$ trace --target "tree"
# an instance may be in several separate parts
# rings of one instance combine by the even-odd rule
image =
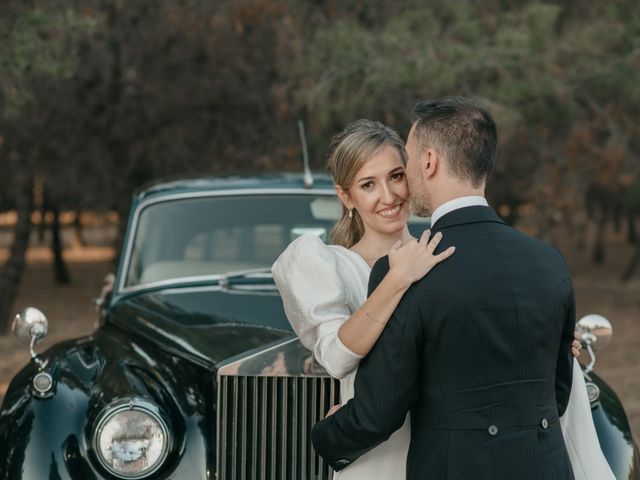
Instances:
[[[640,19],[633,2],[625,1],[612,5],[590,4],[588,8],[574,9],[571,3],[513,2],[496,1],[484,2],[419,2],[385,3],[385,14],[373,21],[362,17],[363,2],[345,2],[324,12],[333,21],[308,29],[301,54],[292,64],[292,74],[298,78],[298,98],[306,107],[311,118],[312,144],[325,146],[330,135],[362,115],[381,120],[407,133],[410,112],[416,99],[456,94],[482,98],[497,117],[501,140],[498,168],[489,186],[489,194],[511,221],[517,221],[519,209],[528,208],[528,216],[534,219],[538,235],[552,241],[560,225],[573,229],[583,229],[586,194],[594,183],[619,192],[626,177],[638,178],[638,139],[637,115],[640,109],[640,98],[636,85],[640,83],[636,46]]]
[[[34,86],[43,81],[55,81],[68,78],[74,67],[74,55],[69,43],[78,23],[76,18],[70,13],[46,13],[37,8],[28,8],[18,2],[8,2],[3,5],[2,20],[0,24],[0,56],[3,62],[3,74],[0,80],[0,130],[3,140],[2,145],[3,173],[13,187],[10,191],[15,199],[12,203],[18,213],[9,257],[0,270],[0,331],[6,331],[11,317],[11,312],[24,267],[31,227],[31,214],[33,210],[33,180],[35,172],[39,169],[40,151],[38,143],[32,141],[38,134],[42,118],[34,108]]]

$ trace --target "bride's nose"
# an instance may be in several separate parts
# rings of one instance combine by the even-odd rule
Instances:
[[[380,199],[384,204],[388,204],[389,205],[393,204],[394,200],[395,200],[395,196],[390,187],[388,184],[383,184],[381,190],[380,195],[381,193]]]

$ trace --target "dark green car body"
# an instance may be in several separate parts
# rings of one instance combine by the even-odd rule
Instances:
[[[205,179],[167,183],[147,189],[135,197],[124,247],[113,289],[102,309],[102,323],[91,336],[59,343],[39,356],[53,379],[53,389],[45,396],[35,393],[32,379],[42,369],[33,361],[12,380],[0,412],[0,480],[153,478],[191,480],[258,478],[326,478],[331,475],[310,450],[305,432],[315,419],[305,415],[311,409],[320,413],[323,402],[336,398],[333,381],[307,358],[300,364],[301,347],[291,340],[292,332],[284,313],[282,303],[268,272],[271,263],[294,237],[309,232],[325,238],[339,211],[332,181],[326,177],[317,177],[313,186],[304,187],[302,175],[283,175]],[[149,475],[118,475],[106,468],[96,452],[98,426],[110,409],[133,401],[143,404],[167,425],[166,448],[161,464]],[[592,403],[592,413],[605,455],[619,479],[639,479],[637,458],[627,418],[617,395],[594,374],[590,380],[600,388],[600,397]],[[240,361],[266,358],[264,352],[272,355],[255,370],[233,369]],[[224,387],[220,386],[222,369],[226,372]],[[425,225],[415,225],[418,234]]]

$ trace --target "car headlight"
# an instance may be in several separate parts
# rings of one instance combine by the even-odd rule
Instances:
[[[107,471],[119,478],[128,479],[140,479],[148,476],[158,470],[165,460],[169,449],[169,431],[156,406],[148,402],[140,400],[129,399],[107,406],[100,415],[94,433],[93,445],[99,461]]]

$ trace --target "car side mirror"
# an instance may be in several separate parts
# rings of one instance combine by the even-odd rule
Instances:
[[[577,327],[582,345],[585,346],[591,358],[590,362],[585,368],[585,373],[589,373],[593,370],[596,360],[595,351],[603,348],[610,342],[612,335],[612,327],[610,322],[603,316],[595,314],[590,314],[580,319],[577,323]]]
[[[612,335],[612,324],[604,317],[597,314],[592,314],[582,317],[577,323],[577,329],[580,335],[582,344],[590,345],[596,350],[600,350],[607,346],[611,339]]]
[[[46,335],[48,331],[48,322],[46,317],[43,312],[35,308],[29,307],[20,312],[14,319],[12,326],[12,330],[14,334],[18,339],[29,343],[31,357],[42,367],[44,366],[38,356],[34,349],[35,344],[39,343]]]

